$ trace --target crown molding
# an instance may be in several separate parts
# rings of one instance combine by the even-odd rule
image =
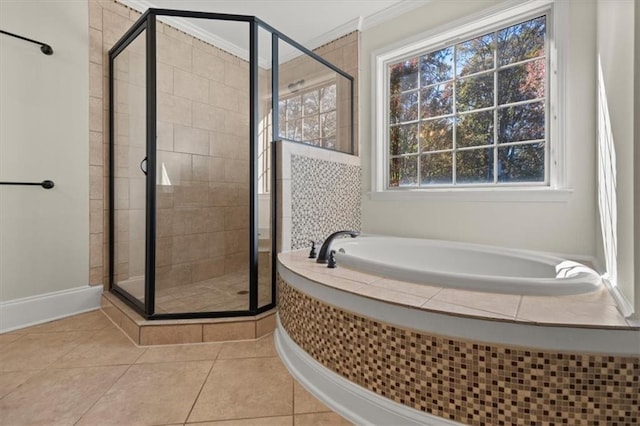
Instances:
[[[197,26],[191,23],[187,20],[183,18],[166,16],[158,16],[159,20],[171,26],[214,46],[240,58],[248,62],[250,57],[249,50],[243,48]],[[116,0],[119,2],[144,14],[147,9],[157,7],[147,0]],[[259,63],[260,67],[265,68],[271,68],[271,61],[260,58]]]
[[[360,28],[357,28],[361,31],[374,27],[425,5],[432,2],[434,0],[402,0],[382,10],[363,18]]]
[[[335,40],[354,31],[362,31],[374,27],[433,1],[434,0],[402,0],[382,10],[364,17],[360,16],[353,19],[303,43],[308,49],[312,50]],[[181,18],[171,17],[159,17],[160,20],[174,27],[228,52],[245,60],[249,61],[249,51],[241,47],[200,28]],[[148,9],[156,7],[153,3],[147,0],[116,0],[123,4],[142,13]],[[283,63],[291,60],[300,55],[296,49],[288,53],[281,53],[280,62]],[[267,69],[272,66],[269,60],[260,59],[260,66]]]

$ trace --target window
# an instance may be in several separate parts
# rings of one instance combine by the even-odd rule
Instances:
[[[279,100],[279,133],[288,139],[307,143],[326,148],[336,149],[336,112],[337,108],[336,99],[336,83],[298,93],[294,83],[288,88],[295,93]]]
[[[376,161],[374,169],[374,191],[395,191],[404,189],[441,190],[533,187],[557,189],[562,182],[561,141],[556,140],[558,108],[553,99],[557,92],[554,70],[557,65],[554,54],[552,0],[492,12],[451,29],[435,31],[418,41],[380,53],[374,53],[376,72]]]

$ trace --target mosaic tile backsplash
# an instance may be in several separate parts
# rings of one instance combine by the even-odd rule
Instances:
[[[336,308],[299,292],[279,277],[279,316],[284,329],[299,346],[320,363],[354,383],[406,406],[444,418],[472,425],[545,425],[558,424],[581,425],[634,425],[640,423],[640,357],[557,352],[532,348],[513,348],[479,342],[465,341],[402,328]]]
[[[320,241],[324,239],[330,234],[338,230],[354,230],[359,231],[361,227],[361,168],[358,166],[295,155],[291,157],[291,200],[292,212],[291,249],[294,250],[309,246],[309,240]]]

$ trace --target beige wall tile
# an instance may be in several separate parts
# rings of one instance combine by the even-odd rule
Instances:
[[[174,128],[174,149],[176,152],[180,152],[203,155],[208,155],[209,151],[209,133],[207,130],[177,125]]]
[[[225,111],[221,109],[213,107],[205,103],[193,102],[193,126],[201,129],[205,129],[215,131],[225,131]]]
[[[159,93],[157,98],[158,104],[157,106],[158,110],[158,120],[169,123],[179,124],[187,126],[190,126],[192,122],[192,105],[189,100],[168,94],[164,93]]]
[[[89,131],[103,132],[103,116],[104,112],[101,98],[89,97]]]
[[[253,321],[246,321],[244,322],[232,322],[228,323],[206,324],[203,325],[203,342],[213,342],[239,340],[251,339],[255,339],[255,325]]]
[[[201,42],[193,50],[193,73],[214,81],[224,81],[225,70],[224,61],[216,54],[216,49],[211,46],[205,49],[200,48],[205,47]]]
[[[102,31],[94,28],[90,28],[89,31],[89,58],[91,63],[99,64],[102,65],[105,54],[103,50]],[[100,13],[100,25],[102,21],[102,16]],[[101,68],[101,75],[103,74],[102,70],[105,68]],[[102,75],[100,79],[102,80]]]
[[[149,345],[162,345],[169,344],[192,343],[199,343],[203,341],[203,332],[201,324],[186,324],[184,325],[142,326],[140,332],[140,344],[144,346]]]
[[[104,142],[103,133],[99,132],[91,131],[89,137],[89,164],[94,165],[101,166],[105,164],[104,154],[105,146]]]
[[[103,232],[104,222],[103,223],[104,215],[104,205],[103,200],[90,200],[90,228],[89,232],[92,234],[100,234]],[[93,266],[98,266],[97,264]]]
[[[220,257],[216,258],[200,261],[193,263],[192,282],[198,282],[206,280],[224,275],[224,259]]]
[[[103,7],[95,0],[91,0],[88,2],[89,14],[89,26],[93,29],[102,30],[102,13]]]
[[[195,74],[178,69],[175,69],[174,74],[174,82],[173,93],[177,96],[179,96],[199,102],[204,103],[208,103],[209,99],[209,85],[208,80]]]

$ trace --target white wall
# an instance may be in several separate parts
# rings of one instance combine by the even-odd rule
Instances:
[[[570,2],[570,21],[562,26],[568,30],[568,44],[566,52],[567,76],[567,114],[568,184],[574,191],[567,202],[551,203],[416,201],[373,201],[365,194],[363,201],[363,232],[457,240],[580,255],[593,255],[595,251],[595,233],[594,224],[596,220],[595,173],[595,42],[596,9],[595,2],[582,0]],[[361,73],[360,97],[361,149],[365,193],[371,190],[372,105],[371,86],[371,54],[375,50],[479,11],[501,2],[493,0],[459,1],[436,0],[410,13],[365,31],[361,35]]]
[[[603,99],[609,111],[610,129],[599,128],[599,134],[605,138],[607,133],[613,141],[613,149],[615,153],[615,197],[617,209],[610,221],[614,221],[614,245],[615,259],[608,261],[615,269],[607,272],[614,278],[615,283],[628,300],[633,303],[635,298],[636,313],[640,312],[640,283],[634,283],[634,121],[637,121],[640,110],[634,108],[634,78],[637,87],[638,75],[634,73],[634,49],[637,53],[638,47],[634,47],[634,15],[637,16],[633,0],[597,0],[597,52],[603,78],[597,82],[605,95]],[[604,213],[605,229],[609,225]],[[639,89],[635,87],[636,98]]]
[[[88,285],[89,243],[88,105],[88,13],[86,1],[13,1],[1,0],[0,5],[0,28],[50,44],[54,50],[53,56],[42,55],[38,46],[0,34],[0,181],[30,181],[53,180],[56,187],[48,191],[38,187],[0,187],[0,302]]]

